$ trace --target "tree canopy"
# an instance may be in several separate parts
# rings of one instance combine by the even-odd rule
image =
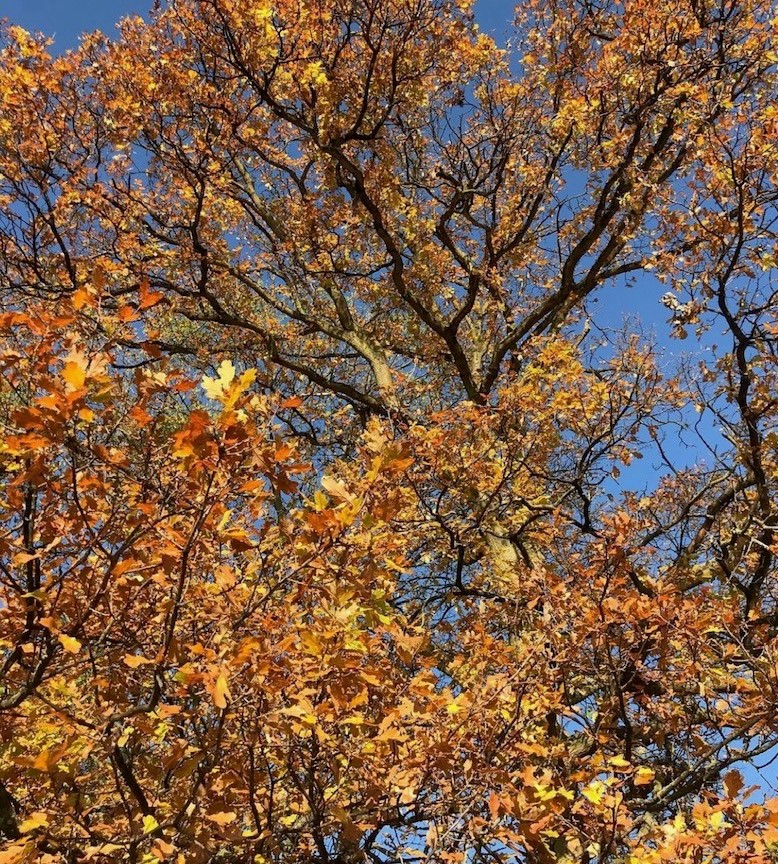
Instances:
[[[6,25],[0,62],[0,862],[179,864],[657,864],[778,861],[778,801],[755,770],[778,749],[778,188],[778,20],[773,0],[536,0],[520,3],[507,49],[477,30],[467,0],[169,0],[148,17],[124,19],[117,40],[87,34],[76,50],[54,57],[45,39]],[[636,284],[670,320],[670,341],[625,318]]]

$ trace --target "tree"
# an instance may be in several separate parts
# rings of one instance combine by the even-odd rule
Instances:
[[[771,862],[778,856],[778,800],[745,786],[778,745],[778,396],[776,20],[771,0],[531,1],[517,8],[513,45],[502,51],[476,28],[465,0],[175,0],[145,20],[125,19],[117,42],[89,34],[75,51],[51,57],[44,39],[7,26],[0,61],[0,417],[0,651],[0,862],[308,862],[338,864],[409,862]],[[622,307],[630,279],[662,299],[688,352],[665,351],[633,321],[616,328],[597,310]]]

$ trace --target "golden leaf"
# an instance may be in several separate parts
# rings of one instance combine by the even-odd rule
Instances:
[[[646,767],[639,767],[632,778],[635,785],[649,785],[654,781],[655,773],[653,769]]]
[[[131,668],[134,669],[138,668],[143,665],[152,664],[154,661],[138,655],[126,654],[122,658],[125,664]]]
[[[63,378],[67,385],[69,390],[73,391],[80,390],[84,386],[86,378],[86,373],[88,365],[86,358],[80,354],[72,354],[70,359],[65,363],[61,373]]]
[[[233,822],[237,819],[237,815],[235,812],[227,811],[222,811],[209,814],[206,814],[205,818],[210,821],[220,826],[224,826]]]
[[[227,701],[230,696],[229,686],[226,678],[222,672],[216,678],[211,694],[214,704],[218,709],[223,710],[227,708]]]
[[[80,641],[73,637],[63,634],[59,634],[58,638],[65,652],[73,654],[77,654],[81,649],[82,645]]]
[[[20,823],[19,830],[22,834],[29,833],[39,828],[43,828],[49,825],[48,815],[43,812],[37,811]]]

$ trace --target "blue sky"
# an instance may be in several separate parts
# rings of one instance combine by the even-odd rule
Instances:
[[[85,31],[99,29],[109,35],[115,35],[114,26],[117,20],[129,14],[145,14],[149,9],[151,0],[71,0],[0,0],[0,16],[31,31],[40,31],[55,38],[55,49],[64,50],[77,44],[79,34]]]

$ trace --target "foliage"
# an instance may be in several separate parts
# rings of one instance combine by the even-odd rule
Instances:
[[[77,50],[54,58],[44,40],[8,26],[0,56],[0,609],[0,862],[209,862],[635,864],[774,861],[778,855],[778,800],[745,785],[778,744],[778,418],[776,264],[778,129],[775,10],[770,0],[530,1],[519,6],[509,51],[478,32],[465,0],[173,0],[145,21],[126,18],[116,41],[88,34]],[[632,321],[619,328],[597,309],[624,307],[630,278],[666,304],[674,337],[694,343],[687,355],[664,355]]]

